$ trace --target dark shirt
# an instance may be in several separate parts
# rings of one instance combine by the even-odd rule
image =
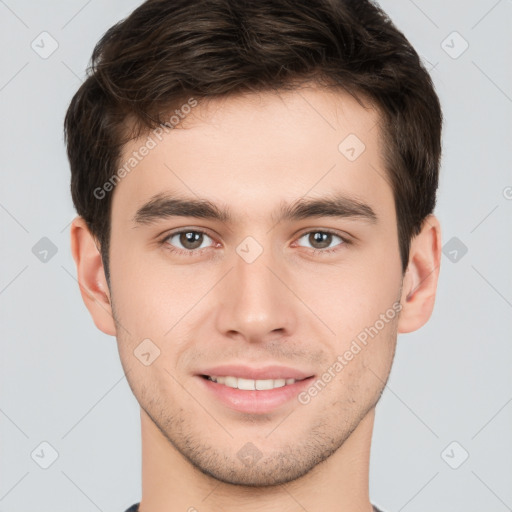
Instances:
[[[139,503],[136,503],[126,510],[125,512],[138,512],[138,509]],[[378,507],[373,506],[373,508],[374,512],[384,512],[377,508]]]

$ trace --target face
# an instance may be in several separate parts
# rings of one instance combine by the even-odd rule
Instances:
[[[110,257],[111,295],[120,357],[132,390],[145,413],[174,448],[203,473],[232,484],[257,485],[284,483],[304,475],[339,449],[379,399],[390,371],[395,348],[402,277],[393,194],[385,175],[377,111],[361,107],[351,96],[310,87],[292,92],[251,94],[196,105],[179,126],[165,135],[150,135],[156,143],[113,191]],[[122,162],[127,161],[147,140],[147,135],[125,146]],[[202,201],[202,205],[178,205],[172,201]],[[228,378],[214,383],[204,375]]]

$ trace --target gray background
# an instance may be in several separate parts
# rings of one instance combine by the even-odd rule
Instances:
[[[132,0],[44,1],[0,0],[1,66],[0,84],[1,126],[1,178],[0,201],[1,249],[0,302],[1,317],[0,398],[0,511],[121,511],[141,498],[139,409],[120,366],[115,339],[97,331],[81,299],[69,246],[69,223],[75,215],[69,192],[69,171],[63,144],[62,123],[66,107],[81,81],[94,45],[107,28],[130,13],[140,2]],[[389,512],[464,511],[500,512],[512,509],[512,358],[511,339],[512,315],[511,224],[512,200],[511,145],[512,123],[512,2],[508,0],[453,1],[381,0],[381,5],[414,45],[433,76],[445,113],[444,150],[437,214],[442,222],[444,251],[436,308],[430,322],[417,332],[400,336],[393,371],[377,411],[371,462],[370,487],[372,501]],[[46,469],[40,467],[51,463],[54,449],[59,457]]]

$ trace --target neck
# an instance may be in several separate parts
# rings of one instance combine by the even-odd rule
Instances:
[[[369,462],[375,410],[372,408],[338,450],[303,477],[285,484],[268,487],[252,487],[227,484],[201,472],[182,456],[162,434],[141,408],[142,458],[142,496],[139,512],[179,511],[198,512],[214,512],[221,510],[228,512],[243,510],[247,512],[302,512],[306,510],[322,510],[326,512],[369,512],[373,510],[369,500]]]

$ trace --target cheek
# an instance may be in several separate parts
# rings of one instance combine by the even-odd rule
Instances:
[[[133,251],[127,255],[123,255],[121,250],[116,251],[112,250],[111,271],[112,294],[115,305],[115,309],[120,321],[126,324],[127,330],[136,334],[151,338],[153,336],[160,338],[172,325],[173,318],[176,313],[176,308],[170,307],[172,298],[181,296],[177,283],[166,284],[164,277],[158,267],[150,263],[149,258],[144,258],[142,251]]]
[[[301,282],[300,289],[306,303],[327,325],[335,334],[338,339],[338,349],[342,349],[345,343],[354,337],[361,331],[371,326],[380,319],[381,315],[388,313],[387,321],[395,317],[393,306],[399,298],[401,277],[399,264],[395,261],[386,265],[373,261],[359,261],[357,265],[328,267],[312,276],[300,277]],[[315,286],[311,286],[311,282],[315,282]]]
[[[194,306],[211,287],[210,280],[201,280],[196,286],[191,270],[171,269],[160,264],[156,265],[134,252],[131,256],[112,258],[112,269],[111,276],[113,305],[116,319],[119,324],[117,331],[118,350],[125,371],[131,370],[133,374],[132,381],[155,389],[169,385],[169,372],[173,373],[182,355],[187,349],[189,341],[187,335],[190,323],[194,318]]]

